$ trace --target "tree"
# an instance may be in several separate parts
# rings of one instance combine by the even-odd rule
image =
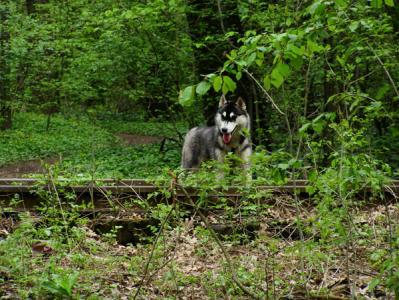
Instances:
[[[0,129],[2,130],[11,128],[12,124],[12,114],[9,91],[9,86],[10,84],[8,78],[9,71],[10,71],[8,58],[9,54],[9,47],[10,35],[8,31],[7,22],[8,21],[10,12],[7,6],[8,3],[0,4],[0,64],[1,68],[0,75]]]

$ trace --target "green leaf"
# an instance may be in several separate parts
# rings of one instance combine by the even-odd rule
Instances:
[[[206,45],[203,43],[194,43],[194,47],[198,49],[203,47]]]
[[[282,63],[278,63],[276,67],[276,68],[281,75],[285,78],[287,78],[289,76],[290,72],[290,67],[286,64]]]
[[[226,85],[229,91],[234,92],[236,89],[236,83],[228,76],[223,76],[223,81]]]
[[[219,92],[222,86],[222,83],[223,81],[221,76],[218,76],[213,79],[213,87],[216,92]]]
[[[131,19],[134,18],[135,15],[134,14],[131,10],[127,10],[123,15],[123,17],[127,19]]]
[[[325,127],[325,121],[320,121],[318,122],[313,122],[312,125],[313,130],[318,134],[320,134],[323,130]]]
[[[290,73],[290,69],[289,66],[283,63],[279,62],[273,70],[271,74],[271,83],[277,88],[279,88],[287,77],[288,77]]]
[[[380,279],[378,278],[373,278],[370,283],[369,282],[368,289],[369,291],[373,291],[376,287],[376,286],[380,284]]]
[[[357,30],[356,29],[359,27],[359,23],[358,21],[354,21],[349,25],[349,29],[353,32]]]
[[[348,6],[348,2],[345,0],[336,0],[335,2],[340,8],[344,8]]]
[[[311,195],[312,195],[316,192],[316,188],[313,186],[308,185],[305,189],[308,194]]]
[[[337,56],[336,55],[336,60],[339,62],[342,67],[345,67],[346,65],[346,61],[344,60],[345,59]]]
[[[311,40],[307,40],[307,45],[308,49],[312,52],[319,52],[323,50],[324,49],[323,46],[322,46]]]
[[[314,15],[319,15],[323,13],[325,9],[325,5],[320,0],[315,2],[307,8],[307,12],[311,14],[311,15],[316,14]]]
[[[298,56],[302,56],[305,52],[304,48],[302,47],[300,48],[296,46],[293,44],[288,44],[287,47],[287,51],[289,51],[294,54]]]
[[[285,170],[289,168],[289,164],[287,163],[280,163],[279,165],[278,163],[278,168]]]
[[[394,1],[392,0],[385,0],[385,3],[387,6],[394,7]]]
[[[209,73],[211,74],[207,74],[206,77],[208,79],[213,82],[213,80],[217,75],[213,73]]]
[[[249,66],[254,62],[257,56],[256,52],[254,52],[252,53],[248,56],[246,60],[246,64]]]
[[[390,86],[386,84],[383,85],[379,88],[375,97],[375,99],[380,100],[383,98],[390,89]]]
[[[194,92],[194,86],[188,86],[182,91],[180,91],[179,98],[179,103],[183,106],[187,107],[192,105],[195,98],[194,97],[195,93]]]
[[[284,78],[280,73],[277,68],[274,68],[271,74],[271,83],[277,88],[279,88],[282,84],[284,80]]]
[[[271,86],[271,80],[269,75],[266,75],[264,78],[264,87],[267,89],[265,90],[270,90]]]
[[[241,72],[237,72],[236,75],[236,79],[239,80],[241,79],[242,75],[242,73]]]
[[[208,91],[211,87],[212,86],[210,82],[204,80],[199,83],[196,88],[196,93],[201,96],[207,93]]]
[[[329,17],[327,20],[328,28],[330,31],[334,31],[336,29],[337,19],[336,17]]]
[[[303,64],[303,60],[302,57],[298,57],[296,58],[291,60],[290,64],[293,69],[298,70],[300,69]]]
[[[382,4],[382,0],[371,0],[371,6],[375,8],[381,8],[383,3]]]
[[[227,94],[229,91],[229,89],[226,83],[227,82],[223,82],[222,89],[223,94]]]
[[[310,121],[309,123],[305,123],[305,124],[300,127],[302,128],[299,128],[298,132],[301,134],[307,131],[307,130],[311,125]]]
[[[300,168],[302,164],[302,161],[294,158],[293,158],[289,160],[288,163],[291,167],[296,168]]]

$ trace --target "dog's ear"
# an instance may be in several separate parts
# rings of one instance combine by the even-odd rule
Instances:
[[[224,106],[225,105],[227,101],[224,94],[222,94],[222,95],[219,102],[219,108]]]
[[[246,110],[246,106],[245,102],[242,97],[238,97],[237,102],[236,100],[236,104],[240,109],[245,110]]]

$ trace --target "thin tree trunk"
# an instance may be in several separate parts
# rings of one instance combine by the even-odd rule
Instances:
[[[195,65],[195,69],[199,79],[201,76],[216,72],[222,67],[225,60],[225,54],[235,47],[235,43],[233,40],[225,41],[221,41],[225,33],[231,31],[242,32],[241,24],[238,12],[237,1],[229,0],[220,1],[208,0],[187,0],[188,4],[190,8],[187,17],[189,28],[189,33],[193,43],[203,44],[200,48],[194,47]],[[220,96],[210,90],[207,98],[204,97],[202,105],[203,113],[205,119],[210,119],[208,123],[210,125],[212,121],[218,101],[216,101]],[[247,94],[240,94],[243,90],[239,87],[235,96],[241,96],[246,99],[248,98]],[[206,39],[207,36],[214,36],[216,39]]]
[[[0,67],[1,65],[0,74],[0,130],[8,129],[12,127],[12,112],[10,104],[9,93],[9,84],[8,77],[9,69],[7,59],[7,50],[9,46],[9,41],[10,37],[6,27],[6,23],[8,16],[8,12],[5,8],[0,11]]]

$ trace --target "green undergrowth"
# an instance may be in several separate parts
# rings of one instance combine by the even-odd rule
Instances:
[[[44,219],[46,224],[39,223],[29,215],[21,216],[20,226],[4,241],[0,245],[0,286],[0,298],[6,296],[17,299],[104,299],[100,294],[106,294],[112,297],[113,290],[117,290],[118,286],[113,282],[113,278],[119,277],[118,272],[128,260],[122,256],[115,255],[115,244],[105,238],[101,240],[84,224],[88,221],[83,219],[76,220],[76,214],[64,215],[64,223],[47,215]],[[134,268],[134,262],[130,267]]]
[[[61,188],[57,193],[47,193],[48,202],[41,207],[41,218],[37,219],[28,214],[20,214],[19,225],[0,233],[0,298],[14,299],[167,299],[190,298],[195,292],[195,299],[310,299],[314,298],[331,299],[348,299],[350,287],[358,295],[364,295],[364,299],[377,299],[379,295],[392,300],[398,284],[397,273],[397,242],[388,238],[397,235],[398,229],[390,223],[399,217],[398,204],[370,206],[351,202],[334,205],[328,191],[316,186],[329,183],[330,176],[321,176],[315,185],[318,192],[314,197],[315,208],[308,206],[310,200],[249,190],[239,199],[215,198],[209,191],[217,187],[209,184],[204,172],[187,176],[201,181],[199,200],[194,202],[188,197],[183,200],[165,202],[149,207],[144,199],[134,199],[135,204],[141,203],[148,216],[158,221],[149,226],[153,235],[143,237],[138,231],[132,230],[134,217],[130,215],[129,232],[137,235],[139,242],[135,244],[119,245],[117,239],[120,227],[116,226],[109,231],[98,234],[92,228],[93,222],[82,217],[79,212],[80,207],[70,201],[63,201]],[[164,200],[170,200],[174,180],[170,173],[163,179],[170,184],[168,190],[163,192]],[[120,199],[121,209],[120,214],[126,207],[130,199]],[[260,224],[254,229],[245,225],[254,221]],[[333,217],[325,213],[326,204],[333,213]],[[339,197],[330,194],[336,204],[340,201]],[[223,224],[230,226],[227,231],[220,230]],[[201,211],[210,215],[203,217],[198,215]],[[300,203],[301,210],[294,209]],[[239,288],[237,281],[245,288]]]
[[[186,125],[182,122],[175,122],[175,124],[171,122],[166,122],[165,120],[161,120],[151,119],[147,121],[137,116],[133,116],[129,114],[114,114],[98,113],[96,118],[99,123],[104,128],[112,132],[127,133],[151,136],[155,136],[176,137],[177,132],[182,133],[186,131]]]
[[[15,116],[13,128],[1,133],[0,138],[1,149],[0,156],[0,166],[23,162],[27,160],[52,158],[58,161],[56,165],[58,172],[69,177],[94,177],[98,178],[111,177],[146,177],[155,173],[165,167],[174,167],[178,166],[179,147],[175,142],[166,141],[165,151],[160,152],[160,142],[144,145],[127,145],[119,138],[113,134],[118,133],[165,136],[171,136],[173,127],[170,123],[169,126],[151,122],[141,122],[137,123],[116,118],[96,119],[65,117],[61,115],[52,116],[49,130],[46,131],[47,117],[41,114],[27,113],[20,113]]]
[[[28,113],[16,114],[12,129],[1,133],[0,138],[2,146],[2,150],[0,154],[0,165],[17,162],[23,160],[52,157],[51,156],[68,154],[79,151],[90,151],[94,145],[110,146],[115,139],[105,130],[100,127],[92,125],[86,120],[68,119],[58,116],[52,117],[51,123],[48,132],[46,129],[46,117],[43,115]]]
[[[82,153],[78,155],[73,155],[66,157],[60,164],[60,169],[67,177],[86,177],[89,175],[98,178],[142,178],[156,176],[163,168],[174,167],[178,167],[180,151],[176,148],[170,150],[165,153],[160,153],[159,148],[159,144],[150,144],[152,145],[128,146],[117,146],[105,147],[96,151],[94,155],[90,152]]]

